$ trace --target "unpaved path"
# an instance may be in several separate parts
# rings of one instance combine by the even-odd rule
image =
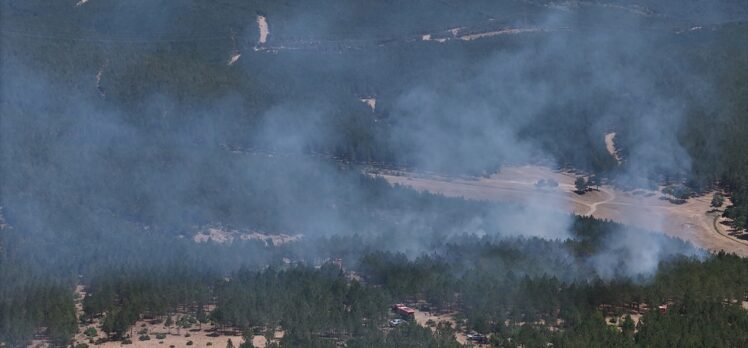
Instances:
[[[619,164],[622,162],[619,154],[616,148],[615,143],[616,132],[610,132],[605,135],[605,142],[606,148],[608,152],[612,157],[616,159]]]
[[[544,30],[537,28],[507,28],[507,29],[478,33],[462,35],[458,37],[461,40],[466,41],[470,41],[479,39],[492,37],[501,35],[518,34],[525,33],[540,32]]]
[[[712,227],[718,234],[727,239],[744,245],[748,248],[748,240],[741,239],[736,237],[733,230],[728,230],[724,224],[728,219],[721,217],[721,212],[713,214]]]
[[[614,200],[616,197],[615,193],[613,191],[601,188],[599,191],[604,193],[608,196],[605,200],[592,203],[588,206],[590,207],[589,211],[585,214],[583,215],[589,216],[593,216],[597,211],[597,207],[602,204],[608,203]]]
[[[296,39],[286,40],[279,38],[274,39],[274,45],[270,46],[265,45],[269,32],[268,22],[264,16],[258,15],[257,20],[260,32],[260,37],[254,50],[273,53],[296,50],[338,51],[356,49],[363,49],[381,47],[419,41],[439,43],[444,43],[450,41],[471,41],[505,35],[516,35],[530,33],[550,33],[570,30],[566,28],[524,27],[497,27],[490,22],[485,22],[415,35],[404,35],[385,40],[379,39],[353,39],[331,40],[308,39],[300,41]]]
[[[645,229],[664,232],[669,235],[689,241],[700,247],[715,251],[723,250],[743,256],[748,256],[748,245],[715,232],[713,218],[710,212],[711,194],[689,199],[686,203],[678,205],[662,199],[658,192],[641,190],[626,192],[604,185],[597,191],[590,191],[583,195],[579,195],[573,192],[576,175],[538,166],[503,167],[501,172],[487,178],[459,178],[395,171],[380,171],[372,175],[378,175],[392,184],[399,184],[423,191],[442,194],[448,196],[476,200],[503,202],[530,205],[547,202],[552,202],[551,208],[580,215],[590,215],[600,219],[606,219]],[[547,189],[538,189],[534,184],[541,179],[553,179],[559,183],[559,187]]]
[[[103,75],[104,72],[108,65],[108,59],[104,61],[104,62],[100,67],[96,75],[96,88],[101,96],[103,97],[106,95],[103,87],[101,83]]]

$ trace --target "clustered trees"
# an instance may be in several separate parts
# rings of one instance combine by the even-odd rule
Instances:
[[[84,299],[85,318],[103,315],[102,331],[112,339],[133,337],[133,323],[144,316],[171,320],[177,311],[181,317],[200,317],[205,304],[216,304],[216,309],[206,319],[220,326],[237,328],[248,335],[282,329],[286,332],[281,346],[327,347],[343,340],[352,347],[393,346],[455,347],[451,330],[458,329],[491,333],[491,341],[498,346],[537,346],[550,342],[560,346],[601,345],[618,346],[657,345],[661,342],[690,342],[696,338],[738,347],[746,337],[732,329],[746,320],[746,313],[738,307],[748,291],[748,260],[721,253],[704,260],[681,258],[663,262],[654,278],[644,283],[624,278],[601,281],[587,263],[588,256],[600,247],[610,233],[620,233],[618,225],[589,218],[577,218],[574,225],[574,240],[550,241],[539,239],[514,239],[467,236],[433,245],[433,252],[413,259],[402,254],[379,250],[377,245],[355,237],[336,237],[334,244],[327,240],[305,245],[323,254],[354,243],[363,248],[359,259],[347,258],[345,263],[365,281],[350,280],[336,265],[328,263],[319,268],[279,263],[267,269],[247,268],[228,273],[181,262],[145,268],[123,265],[102,269],[84,278],[88,294]],[[62,345],[77,328],[73,309],[71,287],[62,285],[56,291],[35,285],[23,294],[12,292],[4,282],[2,337],[5,342],[23,343],[38,326],[47,327],[47,336]],[[458,328],[440,326],[436,332],[413,325],[399,327],[387,333],[382,332],[392,303],[426,301],[431,310],[449,309],[457,312]],[[663,303],[672,304],[668,314],[649,311],[634,329],[630,320],[623,319],[620,332],[606,324],[602,316],[646,307],[654,308]],[[686,332],[703,314],[712,318],[702,331]],[[40,317],[17,316],[18,308],[39,309]],[[292,258],[303,258],[303,251]]]
[[[710,205],[715,208],[721,208],[724,203],[725,198],[721,193],[715,192],[713,195]]]
[[[468,328],[493,333],[492,342],[498,346],[544,346],[548,343],[565,347],[594,346],[690,346],[695,339],[711,346],[741,346],[748,337],[740,328],[748,318],[748,312],[740,308],[740,303],[745,297],[748,290],[748,264],[745,259],[721,253],[704,262],[692,259],[680,259],[661,265],[662,269],[652,281],[643,284],[624,279],[609,281],[592,280],[564,281],[554,276],[533,276],[520,274],[543,260],[515,259],[517,254],[497,253],[495,248],[503,249],[499,245],[487,246],[476,251],[468,244],[463,246],[451,245],[451,249],[470,248],[472,253],[455,252],[467,259],[468,270],[444,269],[439,259],[411,261],[404,261],[401,256],[380,254],[379,258],[391,258],[393,262],[378,261],[378,265],[391,265],[377,271],[382,274],[389,274],[388,269],[393,269],[395,275],[403,268],[408,268],[414,284],[426,283],[403,297],[423,298],[423,292],[444,293],[442,301],[448,303],[456,302],[455,294],[459,294],[459,313],[466,321]],[[637,327],[630,317],[624,317],[619,330],[606,324],[603,315],[611,315],[641,308],[654,308],[663,303],[671,303],[666,315],[656,310],[646,312]],[[403,278],[393,277],[383,279],[384,289],[401,293]],[[510,257],[514,261],[512,269],[488,267],[493,263],[504,264]],[[452,275],[442,282],[428,281],[435,278],[444,278],[445,274]],[[698,330],[689,332],[691,325],[699,325]],[[703,318],[713,318],[714,322],[705,322]],[[701,279],[698,284],[693,284],[695,279]]]
[[[248,5],[225,0],[221,6],[198,4],[177,16],[184,24],[170,38],[142,37],[140,42],[124,35],[133,33],[98,17],[102,12],[121,13],[110,4],[90,2],[84,10],[63,2],[31,0],[2,6],[5,28],[1,49],[3,73],[2,201],[5,216],[13,228],[0,233],[0,341],[20,346],[41,328],[54,344],[65,345],[77,328],[71,289],[81,280],[91,293],[83,300],[86,316],[104,315],[103,331],[114,338],[128,335],[134,320],[145,314],[168,318],[178,309],[203,319],[203,304],[218,303],[211,320],[241,328],[280,326],[288,330],[286,346],[329,346],[328,332],[356,347],[418,345],[452,347],[447,327],[434,334],[410,324],[385,335],[378,329],[390,300],[424,299],[433,305],[456,307],[471,328],[493,333],[497,344],[537,346],[552,342],[557,346],[615,345],[690,345],[699,338],[725,346],[745,346],[744,333],[729,328],[744,327],[745,315],[723,299],[738,300],[746,291],[745,260],[720,254],[705,261],[679,260],[666,263],[651,284],[591,279],[583,257],[594,254],[610,226],[588,219],[575,219],[576,239],[561,241],[448,239],[469,222],[486,220],[494,206],[390,188],[385,182],[292,156],[280,160],[230,154],[222,144],[333,157],[348,162],[406,166],[418,165],[418,149],[409,132],[392,142],[393,130],[418,116],[391,117],[398,102],[416,85],[444,87],[483,72],[473,68],[522,44],[545,46],[544,35],[506,36],[466,43],[392,45],[337,53],[337,49],[273,55],[252,51],[253,42],[241,47],[243,56],[236,66],[226,67],[226,53],[235,49],[229,35],[260,11],[272,11],[279,24],[301,12],[336,13],[342,2],[290,6],[267,0]],[[691,173],[652,173],[655,178],[675,174],[691,191],[702,192],[719,182],[734,204],[724,210],[736,229],[748,228],[748,121],[746,32],[737,24],[665,41],[671,60],[688,59],[689,74],[717,81],[717,99],[684,106],[686,118],[678,132],[678,140],[694,161]],[[605,151],[602,137],[586,137],[610,96],[586,94],[583,101],[550,105],[519,130],[519,140],[533,142],[562,164],[601,174],[577,181],[579,192],[598,185],[600,176],[627,170]],[[480,12],[441,4],[389,1],[386,7],[362,2],[355,27],[346,20],[333,22],[343,38],[410,37],[437,22],[448,28],[485,17]],[[262,231],[339,234],[318,244],[272,248],[255,241],[238,242],[230,246],[196,245],[189,239],[194,227],[217,223]],[[647,314],[634,335],[628,322],[621,335],[605,326],[596,306],[645,302],[652,306],[671,300],[677,305],[668,315]],[[342,256],[364,275],[370,284],[350,283],[331,268],[279,270],[284,256],[300,260]],[[542,18],[544,9],[520,2],[479,1],[481,10]],[[681,85],[667,64],[648,64],[668,94],[690,100],[694,94]],[[433,245],[439,256],[417,258],[389,252],[403,236],[417,235],[419,245]],[[532,71],[544,84],[565,86],[573,80],[544,71],[566,71],[561,59]],[[479,173],[497,169],[494,160],[464,169],[462,156],[448,156],[450,161],[435,169]],[[295,148],[295,138],[275,142],[285,129],[317,130],[322,123],[326,132]],[[622,119],[617,144],[624,153],[635,144],[635,128]],[[531,322],[564,320],[560,333],[540,327],[501,325],[505,320]],[[374,113],[355,98],[360,90],[380,96]],[[273,25],[273,37],[297,37],[296,25]],[[205,33],[226,33],[225,39],[193,41],[182,39]],[[687,331],[701,314],[713,318],[703,330]],[[287,106],[277,130],[268,126],[281,104]],[[460,127],[447,127],[447,139],[463,139]],[[434,123],[449,121],[453,114],[434,115]],[[573,38],[576,33],[561,32],[553,38]],[[309,109],[323,110],[318,117],[307,117]],[[334,217],[342,223],[333,225],[319,223]],[[413,20],[391,20],[392,13]],[[80,27],[93,21],[98,30]],[[501,230],[486,222],[485,230]],[[81,32],[103,36],[78,37]],[[101,71],[100,87],[93,79]],[[257,271],[268,264],[277,268]]]

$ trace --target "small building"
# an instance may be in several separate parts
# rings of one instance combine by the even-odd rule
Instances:
[[[415,309],[408,307],[403,304],[394,304],[391,309],[406,319],[415,319]]]

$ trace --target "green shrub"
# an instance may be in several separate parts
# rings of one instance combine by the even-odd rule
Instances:
[[[93,337],[97,336],[98,332],[97,331],[94,327],[88,327],[84,332],[85,335],[89,337]]]
[[[139,338],[140,341],[146,341],[151,339],[149,335],[141,335]]]
[[[725,198],[724,197],[724,196],[719,193],[714,193],[713,196],[711,203],[711,206],[715,208],[721,207],[724,203]]]
[[[683,185],[671,185],[662,189],[663,193],[670,195],[679,200],[684,200],[689,198],[693,195],[693,191],[689,188]]]
[[[156,333],[155,336],[157,339],[164,339],[166,338],[166,334],[162,333]]]
[[[189,341],[185,344],[189,346],[193,345],[193,341]]]

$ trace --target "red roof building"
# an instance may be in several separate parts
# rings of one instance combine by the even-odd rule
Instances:
[[[398,313],[402,316],[408,318],[414,318],[415,316],[415,309],[406,306],[402,304],[396,304],[392,306],[392,309]]]

